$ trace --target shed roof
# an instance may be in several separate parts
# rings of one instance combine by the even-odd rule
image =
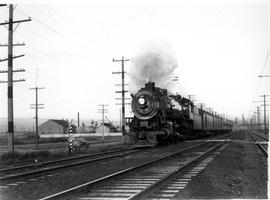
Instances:
[[[49,119],[52,121],[64,127],[68,127],[68,122],[64,120],[63,120]]]

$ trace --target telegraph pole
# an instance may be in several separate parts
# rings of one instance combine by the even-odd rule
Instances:
[[[127,72],[124,71],[124,62],[127,61],[131,61],[128,59],[124,59],[124,58],[123,56],[121,60],[115,60],[113,57],[113,62],[121,62],[122,64],[122,71],[120,72],[113,72],[113,74],[121,74],[122,76],[122,82],[121,87],[122,85],[122,91],[116,91],[116,93],[122,93],[122,134],[126,133],[125,132],[125,123],[126,125],[125,120],[125,93],[129,91],[125,91],[125,80],[124,82],[125,76],[123,75]]]
[[[6,81],[0,81],[0,83],[8,83],[8,148],[9,152],[14,152],[14,122],[13,101],[13,82],[18,82],[25,81],[25,79],[15,80],[13,80],[13,72],[24,72],[25,70],[23,69],[13,70],[13,59],[18,58],[23,56],[25,55],[13,56],[13,46],[24,46],[24,44],[13,44],[13,33],[21,22],[24,22],[31,21],[31,19],[13,21],[13,10],[14,12],[13,4],[9,4],[9,20],[8,22],[0,23],[0,25],[8,25],[8,44],[0,45],[2,47],[8,47],[8,58],[0,60],[0,62],[4,61],[8,61],[8,70],[6,71],[0,71],[0,73],[8,73],[8,80]],[[14,30],[13,28],[13,24],[17,24]],[[6,4],[2,4],[1,6],[2,6]]]
[[[260,95],[260,97],[263,97],[263,102],[264,102],[262,106],[264,106],[264,132],[266,136],[267,134],[267,129],[266,114],[266,106],[268,106],[266,103],[266,97],[269,95]]]
[[[78,127],[80,127],[80,116],[78,111],[77,113],[78,123]]]
[[[253,118],[251,116],[250,121],[250,129],[253,130]]]
[[[195,100],[196,96],[194,95],[187,95],[189,100],[195,102]]]
[[[266,106],[269,106],[267,105],[266,104],[266,97],[270,95],[260,95],[260,97],[263,97],[264,101],[263,99],[264,104],[261,106],[264,106],[264,130],[266,136],[267,134],[267,129],[266,114]],[[257,77],[261,78],[269,78],[270,76],[269,74],[262,74]],[[266,60],[265,58],[264,68],[266,67],[269,55],[269,51],[267,51]],[[269,130],[269,127],[268,128]]]
[[[122,124],[121,121],[122,123],[121,112],[121,108],[119,109],[120,117],[119,130],[119,132],[122,127],[121,124]]]
[[[253,113],[251,116],[251,129],[254,129],[255,130],[256,129],[256,111],[249,111]],[[254,119],[254,121],[253,120]],[[253,123],[254,122],[254,123]]]
[[[245,118],[243,113],[242,116],[242,124],[245,124]]]
[[[106,108],[104,107],[109,105],[101,104],[97,106],[101,106],[101,109],[97,110],[100,112],[98,113],[102,113],[102,125],[103,123],[102,132],[102,142],[104,142],[104,113],[107,113],[108,111],[108,109],[104,109]]]
[[[260,124],[260,108],[261,107],[257,106],[257,123],[258,123],[257,127],[259,130],[261,125]]]
[[[32,90],[34,89],[35,90],[36,98],[36,103],[34,104],[30,104],[30,106],[34,106],[29,109],[35,109],[35,122],[36,134],[36,138],[35,142],[36,146],[36,151],[38,148],[38,141],[39,137],[38,132],[38,109],[44,109],[44,107],[40,107],[40,106],[44,106],[44,104],[38,104],[38,90],[42,89],[46,89],[43,87],[37,87],[37,86],[33,88],[28,88]]]
[[[203,109],[203,107],[207,104],[203,103],[198,103],[197,106],[198,104],[198,108],[199,106],[202,111]]]

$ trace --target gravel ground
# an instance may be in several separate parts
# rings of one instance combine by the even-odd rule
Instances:
[[[251,140],[247,133],[241,132],[234,138],[234,141],[229,143],[229,144],[202,172],[189,183],[183,192],[179,193],[176,199],[242,199],[267,199],[267,180],[268,182],[267,159],[261,152],[257,146],[246,141],[251,141]]]
[[[21,199],[26,200],[37,199],[65,190],[83,183],[91,181],[110,174],[130,167],[135,166],[141,163],[161,157],[169,153],[174,152],[178,150],[186,148],[189,146],[194,145],[201,142],[195,142],[189,143],[182,143],[175,145],[147,150],[139,154],[129,155],[117,158],[99,162],[88,164],[82,166],[74,167],[67,169],[63,172],[64,171],[56,171],[49,174],[53,176],[43,178],[39,177],[35,180],[19,180],[27,183],[20,184],[16,186],[9,185],[7,189],[0,189],[1,193],[0,200],[17,199]],[[11,184],[16,182],[14,180]],[[5,185],[2,182],[1,185]]]

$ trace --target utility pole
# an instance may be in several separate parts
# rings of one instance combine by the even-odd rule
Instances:
[[[124,62],[127,61],[131,61],[128,59],[124,59],[124,58],[123,56],[121,60],[115,60],[113,57],[113,62],[121,62],[122,66],[122,71],[120,72],[112,72],[112,74],[121,74],[122,76],[122,84],[119,86],[122,86],[122,91],[116,91],[116,93],[122,93],[122,133],[124,136],[125,130],[125,123],[126,125],[125,120],[125,93],[129,91],[125,91],[125,78],[124,74],[126,73],[124,70]]]
[[[196,96],[194,95],[187,95],[189,100],[191,101],[192,100],[196,101],[195,100]]]
[[[122,122],[121,124],[122,120],[121,115],[121,108],[119,109],[120,115],[120,121],[119,126],[119,130],[120,132],[122,125],[121,127]]]
[[[251,129],[254,129],[255,131],[256,127],[256,113],[258,112],[254,111],[249,111],[252,112],[251,119]]]
[[[38,130],[38,109],[44,109],[44,107],[40,107],[45,105],[43,104],[38,104],[38,90],[41,89],[46,89],[43,87],[39,87],[35,86],[37,87],[31,88],[28,89],[35,90],[36,98],[36,103],[34,104],[29,105],[34,107],[29,108],[31,109],[35,109],[35,122],[36,134],[36,138],[35,142],[36,146],[36,151],[38,148],[38,141],[39,137]]]
[[[25,81],[25,79],[15,80],[13,80],[13,73],[16,72],[23,72],[26,70],[22,69],[13,70],[13,59],[25,56],[23,55],[13,56],[13,46],[23,46],[26,44],[13,44],[13,34],[14,32],[21,22],[24,22],[31,21],[31,19],[13,21],[13,10],[14,12],[13,4],[9,4],[9,20],[8,22],[0,23],[0,25],[8,25],[8,44],[0,45],[2,47],[8,47],[8,58],[3,59],[1,60],[0,58],[0,62],[4,61],[8,61],[8,70],[6,71],[0,71],[0,73],[8,73],[8,80],[6,81],[0,81],[0,83],[8,83],[8,148],[9,152],[14,152],[14,121],[13,102],[13,82],[18,82]],[[13,24],[17,24],[16,25],[15,29],[13,29]],[[5,4],[0,5],[4,7]]]
[[[253,130],[253,121],[252,123],[253,119],[251,116],[250,121],[250,129]]]
[[[265,103],[261,106],[264,106],[264,130],[266,136],[267,134],[267,129],[266,114],[266,106],[269,106],[267,105],[266,104],[266,97],[270,95],[261,95],[259,96],[264,98],[263,102]],[[269,56],[269,51],[267,51],[266,60],[265,58],[264,68],[266,67]],[[265,78],[263,77],[269,78],[270,76],[269,74],[262,74],[257,77],[261,78]]]
[[[102,142],[104,142],[104,113],[107,113],[108,111],[108,109],[104,109],[106,108],[104,107],[109,105],[101,104],[97,106],[101,106],[101,109],[98,110],[99,113],[102,113],[102,126],[103,124],[102,129]]]
[[[177,82],[178,84],[179,78],[178,76],[174,76],[173,78],[172,76],[172,81]]]
[[[194,95],[187,95],[189,100],[194,104],[196,100],[196,96]]]
[[[245,120],[244,114],[242,114],[242,124],[245,124],[246,123]]]
[[[78,123],[78,127],[80,127],[80,121],[79,112],[77,112]]]
[[[267,129],[266,114],[266,106],[268,106],[266,103],[266,97],[269,95],[260,95],[260,97],[263,97],[263,102],[264,102],[262,106],[264,106],[264,132],[266,136],[267,134]]]
[[[260,106],[257,106],[257,118],[258,128],[259,130],[261,126],[260,123]]]
[[[257,106],[257,121],[259,125],[258,126],[260,130],[262,128],[262,124],[265,124],[260,122],[261,121],[260,118],[260,106]],[[261,103],[265,101],[263,101],[252,101],[252,103]],[[262,104],[261,106],[263,106]]]
[[[197,106],[198,104],[198,108],[199,106],[202,111],[203,109],[203,107],[207,104],[203,103],[198,103]]]

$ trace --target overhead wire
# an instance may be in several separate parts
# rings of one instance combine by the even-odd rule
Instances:
[[[45,27],[49,30],[50,30],[55,33],[65,38],[66,36],[62,33],[58,31],[54,28],[48,25],[40,20],[39,20],[35,18],[31,17],[22,11],[17,8],[17,12],[18,12],[32,19],[32,20]]]
[[[269,53],[269,52],[268,50],[265,58],[264,65],[263,64],[262,69],[260,75],[262,75],[265,71],[268,61]],[[253,95],[253,99],[254,97],[255,96],[258,94],[260,85],[261,85],[262,79],[263,78],[259,78],[255,92],[254,96]]]
[[[259,95],[259,90],[262,82],[262,78],[257,77],[259,78],[256,89],[255,91],[252,100],[253,98],[254,102],[251,102],[251,106],[252,108],[254,107],[254,103],[259,103],[261,102],[257,100],[259,99],[257,99]],[[269,61],[268,59],[269,57],[269,50],[268,50],[266,55],[264,63],[262,67],[261,73],[258,75],[262,75],[265,71],[267,65]]]
[[[65,35],[59,32],[53,28],[38,20],[34,18],[32,18],[32,20],[37,22],[38,23],[42,25],[48,29],[63,37],[65,38]]]

